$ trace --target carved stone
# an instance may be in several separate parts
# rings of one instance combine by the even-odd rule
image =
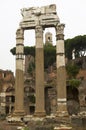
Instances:
[[[64,40],[64,35],[63,34],[60,34],[56,35],[56,40]]]
[[[19,38],[23,38],[24,37],[24,33],[23,29],[19,28],[18,30],[17,28],[16,35],[16,39]]]
[[[35,30],[36,34],[37,39],[38,38],[42,38],[43,36],[43,30],[41,26],[36,26]]]
[[[65,25],[63,24],[58,24],[56,27],[56,40],[64,40],[64,29]]]
[[[57,116],[68,116],[67,107],[66,91],[66,76],[65,63],[65,59],[64,44],[64,26],[65,28],[64,24],[58,24],[56,27],[56,55],[57,53],[56,57],[57,55],[56,59],[57,58],[56,62],[57,70],[57,102],[58,106],[57,111]]]
[[[21,9],[21,13],[23,17],[22,21],[20,22],[20,26],[25,29],[27,28],[30,29],[35,29],[35,25],[36,27],[38,20],[40,23],[40,24],[43,28],[48,27],[55,27],[59,22],[60,21],[58,16],[57,15],[56,9],[56,5],[52,4],[53,5],[46,6],[40,7],[42,8],[37,7],[25,8]]]
[[[58,24],[56,27],[56,32],[57,36],[59,34],[64,34],[64,30],[65,24]]]

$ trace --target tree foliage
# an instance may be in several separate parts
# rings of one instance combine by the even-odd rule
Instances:
[[[81,81],[77,79],[72,79],[68,81],[70,87],[71,85],[72,89],[75,88],[76,88],[80,85]]]
[[[80,34],[79,36],[73,37],[75,38],[65,40],[65,48],[66,56],[68,59],[72,59],[72,52],[74,49],[75,53],[74,51],[75,55],[75,59],[76,58],[80,57],[85,56],[86,50],[86,35],[81,36]]]
[[[16,47],[14,47],[9,51],[14,55],[16,54]]]
[[[76,78],[76,77],[79,72],[79,67],[75,64],[71,64],[71,63],[67,65],[66,68],[67,74],[69,78],[67,81],[69,87],[70,86],[73,90],[74,87],[78,87],[80,85],[81,81]]]
[[[24,55],[31,55],[35,57],[35,46],[30,46],[32,47],[26,46],[24,48]],[[10,51],[14,56],[16,53],[16,47],[15,47],[11,49]]]
[[[56,62],[56,47],[48,44],[48,45],[44,45],[44,67],[45,69],[52,65],[52,64]],[[32,62],[29,64],[29,66],[28,66],[28,71],[30,74],[33,73],[34,70],[35,70],[35,63],[32,63]],[[27,47],[27,54],[29,54],[35,57],[35,54],[34,54],[34,47],[32,52],[28,51],[30,49]],[[32,48],[31,48],[32,49]],[[29,53],[28,53],[29,52]],[[33,53],[32,53],[33,52]],[[33,54],[34,54],[34,55]]]
[[[68,64],[67,65],[66,67],[67,73],[70,79],[76,78],[76,76],[79,72],[79,67],[75,64],[70,64],[72,63]]]
[[[47,66],[50,66],[54,63],[56,62],[56,47],[51,45],[45,45],[44,48],[44,67],[47,68],[49,67]]]
[[[51,65],[56,61],[56,47],[51,45],[44,45],[44,67],[46,68]],[[35,59],[35,47],[33,46],[34,47],[25,46],[24,49],[24,55],[30,55],[34,57]],[[11,49],[10,51],[14,56],[16,53],[16,48],[15,47]],[[30,65],[30,69],[31,71],[31,67]]]
[[[82,35],[78,36],[77,36],[71,39],[69,39],[65,40],[65,54],[68,59],[72,59],[72,53],[74,49],[75,51],[75,58],[77,58],[85,55],[86,51],[86,35],[80,36]],[[44,47],[44,67],[47,68],[47,67],[52,65],[52,64],[56,62],[56,47],[51,45],[52,44],[47,43],[49,44],[45,44]],[[30,46],[25,46],[24,49],[24,55],[30,55],[34,57],[35,57],[35,46],[29,47]],[[10,51],[14,56],[16,53],[16,47],[15,47],[11,49]]]

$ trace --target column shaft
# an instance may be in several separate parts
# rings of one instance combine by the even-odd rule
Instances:
[[[66,115],[68,115],[67,110],[67,106],[66,91],[66,76],[65,63],[65,59],[64,44],[64,36],[63,32],[64,28],[64,24],[59,24],[56,29],[57,33],[56,31],[56,59],[57,73],[57,106],[58,104],[57,109],[57,114],[58,114],[57,116],[61,114],[63,114],[63,116]]]
[[[43,45],[43,31],[41,26],[37,26],[35,32],[36,30],[36,100],[35,115],[38,116],[44,116],[45,114],[45,110],[44,95],[44,60]]]
[[[24,41],[23,34],[23,30],[22,29],[18,29],[16,35],[16,72],[15,87],[15,108],[14,115],[21,115],[21,116],[25,114],[24,109],[24,82],[23,67],[23,59],[24,61],[23,54],[24,56],[23,52],[24,54],[23,50],[24,52],[23,39]]]

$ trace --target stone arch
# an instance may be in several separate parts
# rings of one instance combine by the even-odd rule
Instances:
[[[14,91],[14,88],[11,86],[9,86],[6,90],[6,92],[10,92]]]

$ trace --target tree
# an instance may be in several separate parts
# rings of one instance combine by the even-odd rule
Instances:
[[[16,54],[16,47],[14,47],[9,51],[14,55]]]
[[[52,64],[56,62],[56,47],[51,45],[45,45],[44,48],[44,67],[47,68],[52,65]]]
[[[35,46],[30,46],[32,47],[26,46],[24,48],[24,55],[31,55],[35,57]],[[16,47],[15,47],[11,49],[10,51],[14,56],[16,53]]]
[[[86,52],[86,35],[81,36],[80,34],[79,36],[73,37],[75,38],[65,40],[65,50],[66,54],[65,52],[67,58],[70,59],[72,59],[72,51],[75,50],[75,58],[76,58],[80,57],[85,56]]]
[[[72,79],[76,78],[76,76],[79,72],[79,67],[75,64],[71,64],[71,63],[66,66],[67,73],[70,79]]]
[[[44,66],[46,69],[49,65],[50,67],[55,61],[56,63],[56,47],[51,45],[44,45]],[[24,55],[30,55],[34,57],[35,59],[35,46],[32,47],[26,46],[24,48]],[[16,48],[15,47],[11,49],[10,51],[14,56],[16,53]]]
[[[67,73],[69,78],[67,81],[69,87],[70,86],[73,90],[74,87],[78,87],[80,85],[81,81],[76,78],[76,77],[79,72],[79,67],[75,64],[71,64],[71,63],[67,65],[66,68]]]

